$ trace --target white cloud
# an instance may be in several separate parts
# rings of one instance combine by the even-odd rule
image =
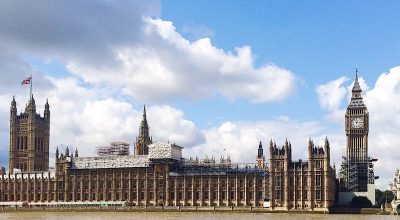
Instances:
[[[343,88],[343,83],[348,81],[348,77],[340,77],[340,78],[318,86],[316,90],[318,97],[319,103],[322,109],[326,110],[330,113],[327,116],[327,118],[334,121],[343,122],[344,112],[340,107],[341,104],[348,91],[344,86]]]
[[[227,52],[214,46],[209,38],[204,38],[191,42],[176,31],[172,22],[155,19],[146,18],[142,41],[137,45],[128,45],[114,49],[115,58],[120,65],[116,68],[107,68],[83,64],[72,61],[68,62],[68,69],[88,82],[97,83],[106,81],[122,87],[123,92],[137,99],[149,101],[159,101],[175,99],[180,97],[189,98],[201,98],[216,95],[221,95],[230,99],[244,99],[254,102],[264,102],[284,99],[294,90],[295,76],[289,71],[273,64],[269,64],[261,67],[255,67],[252,51],[249,46],[237,47],[235,53]]]
[[[276,142],[278,146],[282,146],[286,138],[292,143],[293,149],[293,160],[303,159],[307,159],[307,153],[306,151],[309,137],[318,142],[325,139],[324,131],[327,130],[317,122],[312,121],[304,122],[300,122],[293,120],[277,120],[252,122],[254,121],[228,121],[223,123],[216,127],[205,130],[206,143],[185,149],[185,155],[197,155],[202,157],[206,154],[210,155],[212,154],[217,158],[223,154],[229,154],[234,162],[238,162],[255,163],[259,141],[262,141],[265,155],[267,160],[269,159],[269,144],[271,139]]]

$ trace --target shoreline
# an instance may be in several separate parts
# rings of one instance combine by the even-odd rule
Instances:
[[[71,207],[0,207],[0,213],[23,212],[205,212],[228,213],[266,213],[273,214],[277,213],[284,214],[284,213],[303,214],[340,214],[379,215],[392,215],[394,214],[387,210],[382,212],[379,208],[367,208],[363,209],[347,208],[333,208],[329,211],[317,210],[312,211],[310,210],[270,210],[269,208],[257,207],[178,207],[174,206],[168,207],[155,206],[141,207],[122,207],[100,206],[92,207],[94,206]]]

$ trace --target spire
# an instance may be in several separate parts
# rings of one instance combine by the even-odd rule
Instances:
[[[45,110],[49,110],[49,106],[48,99],[46,99]]]
[[[13,99],[11,103],[11,109],[10,110],[15,113],[16,113],[17,110],[16,105],[15,96],[13,96]]]
[[[326,135],[325,143],[325,147],[329,147],[329,141]]]
[[[258,151],[258,155],[257,156],[258,158],[262,158],[263,156],[263,152],[262,143],[260,140]]]
[[[359,83],[358,76],[358,68],[356,68],[356,74],[352,90],[352,95],[350,103],[348,107],[351,108],[356,108],[365,107],[364,102],[363,104],[362,94],[362,90]]]
[[[68,146],[66,147],[65,156],[67,156],[68,158],[69,154],[69,150]]]
[[[142,120],[140,124],[139,131],[139,133],[136,139],[135,148],[135,154],[138,155],[144,155],[148,154],[148,145],[152,143],[152,140],[149,134],[149,127],[147,122],[146,109],[145,105],[144,104],[143,111],[143,115]]]
[[[75,152],[75,153],[74,157],[78,157],[78,149],[76,147]]]
[[[57,145],[56,152],[56,159],[58,159],[59,155],[59,150]]]
[[[356,92],[362,92],[362,90],[359,84],[358,77],[358,68],[356,68],[356,75],[352,91],[353,93]]]

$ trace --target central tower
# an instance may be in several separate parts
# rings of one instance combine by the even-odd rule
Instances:
[[[50,111],[48,101],[45,105],[44,115],[43,117],[36,113],[36,103],[32,95],[26,107],[24,112],[17,116],[17,110],[15,98],[14,97],[11,103],[10,114],[10,159],[9,166],[10,172],[13,172],[14,168],[19,169],[24,172],[41,171],[47,171],[49,167],[49,144],[50,122]]]
[[[148,153],[148,145],[152,144],[152,139],[149,134],[149,127],[147,121],[146,113],[146,109],[144,105],[143,112],[143,116],[139,129],[139,133],[137,137],[136,136],[135,149],[135,155],[147,155]]]

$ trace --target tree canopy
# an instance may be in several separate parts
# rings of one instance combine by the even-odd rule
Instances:
[[[358,208],[368,208],[372,207],[372,203],[371,202],[367,197],[361,196],[355,196],[354,198],[353,196],[351,203],[351,207]]]

